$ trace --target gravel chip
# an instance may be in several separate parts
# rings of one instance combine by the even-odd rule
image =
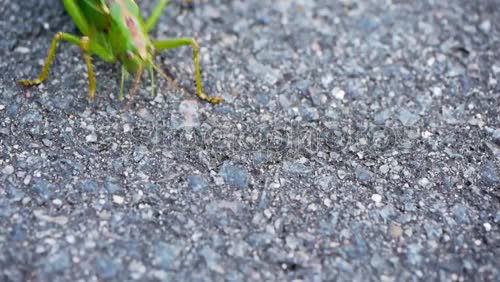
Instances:
[[[117,195],[113,195],[112,198],[114,203],[118,204],[119,205],[123,204],[125,200],[124,197]]]
[[[220,171],[220,175],[224,178],[225,183],[231,186],[236,188],[243,189],[247,188],[249,184],[249,175],[245,168],[241,166],[228,162],[225,162],[222,166]]]
[[[6,175],[10,175],[14,173],[14,171],[15,171],[13,166],[12,165],[8,165],[6,166],[2,169],[2,173]]]
[[[332,90],[332,94],[335,98],[339,100],[343,100],[345,96],[345,91],[340,88],[336,87]]]
[[[94,133],[90,134],[85,137],[86,142],[90,143],[94,143],[97,142],[98,139],[96,134]]]
[[[208,187],[208,183],[207,182],[203,177],[196,175],[192,175],[187,177],[188,184],[192,191],[195,192],[201,192],[206,191]]]
[[[376,203],[380,203],[382,200],[382,196],[378,194],[373,194],[371,197],[372,201],[374,201]]]
[[[103,279],[110,279],[116,276],[120,270],[120,268],[114,263],[112,259],[106,256],[100,256],[95,259],[94,264],[95,270],[98,276],[102,278]]]

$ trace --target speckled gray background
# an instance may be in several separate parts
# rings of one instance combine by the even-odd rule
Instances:
[[[272,280],[319,281],[500,281],[500,251],[500,2],[496,0],[368,0],[295,0],[195,1],[194,10],[175,1],[167,8],[153,37],[195,36],[201,45],[203,76],[207,93],[223,96],[227,101],[215,107],[159,81],[160,95],[151,97],[146,80],[132,102],[118,102],[120,67],[94,60],[98,85],[96,102],[88,103],[84,61],[78,48],[61,43],[47,83],[28,89],[15,85],[15,79],[36,77],[56,31],[78,33],[58,0],[1,0],[0,5],[0,281],[173,281]],[[184,86],[193,90],[189,47],[163,53],[156,61]],[[150,11],[154,1],[139,1],[145,11]]]

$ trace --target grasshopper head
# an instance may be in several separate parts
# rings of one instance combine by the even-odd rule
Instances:
[[[111,28],[109,32],[111,39],[111,43],[118,54],[119,58],[125,66],[128,72],[135,73],[142,68],[150,66],[153,61],[154,48],[144,27],[144,24],[138,7],[133,0],[116,0],[109,1],[111,21]]]
[[[139,49],[133,46],[126,53],[126,58],[123,62],[125,66],[130,73],[135,73],[139,70],[149,67],[153,64],[153,48]]]
[[[137,5],[133,0],[108,0],[109,12],[111,19],[111,25],[108,33],[110,37],[110,42],[119,59],[128,73],[135,75],[134,85],[130,93],[134,93],[139,84],[144,70],[148,69],[153,76],[154,66],[154,46],[149,38]]]

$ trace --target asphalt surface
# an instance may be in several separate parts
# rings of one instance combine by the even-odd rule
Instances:
[[[0,276],[0,281],[286,281],[500,281],[500,2],[496,0],[469,1],[397,0],[340,1],[324,0],[228,1],[194,1],[194,9],[173,0],[151,37],[194,36],[201,46],[204,87],[207,93],[224,97],[225,102],[215,106],[201,101],[187,92],[194,91],[189,47],[169,51],[158,56],[157,63],[190,91],[178,90],[158,78],[159,95],[151,96],[147,77],[132,100],[118,101],[120,67],[94,59],[97,82],[97,100],[88,103],[85,65],[78,47],[61,44],[47,82],[28,89],[15,84],[15,80],[36,77],[56,31],[78,33],[59,0],[4,0],[0,2]],[[146,14],[153,7],[153,1],[139,1]]]

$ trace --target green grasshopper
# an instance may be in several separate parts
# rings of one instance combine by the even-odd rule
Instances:
[[[18,80],[25,86],[31,86],[41,84],[47,77],[50,66],[53,60],[58,42],[62,40],[80,47],[87,67],[89,87],[89,99],[94,101],[96,84],[90,55],[96,55],[105,61],[112,63],[120,60],[122,67],[122,71],[119,100],[123,100],[123,87],[126,76],[130,73],[135,74],[134,85],[130,93],[134,93],[140,81],[144,69],[148,69],[151,76],[152,86],[154,94],[154,70],[158,72],[166,79],[172,81],[153,61],[154,54],[163,50],[185,46],[191,46],[193,50],[193,56],[196,90],[198,97],[214,104],[219,103],[222,99],[218,97],[211,97],[203,92],[202,85],[199,52],[199,46],[193,38],[177,38],[161,40],[150,40],[148,34],[157,22],[164,8],[170,0],[160,0],[145,23],[141,16],[139,6],[132,0],[63,0],[64,7],[82,34],[81,37],[59,31],[54,37],[46,60],[41,73],[39,77],[33,80]]]

